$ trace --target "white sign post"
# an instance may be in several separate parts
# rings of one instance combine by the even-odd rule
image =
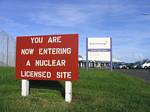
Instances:
[[[72,97],[72,82],[70,81],[65,81],[65,101],[69,103],[71,103]]]
[[[29,94],[29,80],[24,80],[23,78],[21,88],[21,95],[24,96],[28,96]]]

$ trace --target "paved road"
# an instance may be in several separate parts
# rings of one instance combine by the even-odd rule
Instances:
[[[142,79],[148,82],[150,82],[150,69],[119,69],[114,71],[117,71],[129,74],[130,75],[132,75]]]

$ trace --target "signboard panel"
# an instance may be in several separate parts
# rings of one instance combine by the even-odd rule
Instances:
[[[110,61],[111,56],[110,58],[110,52],[88,52],[88,60],[91,61],[89,60],[98,61]]]
[[[110,38],[88,38],[88,49],[110,49],[111,45],[110,47]]]
[[[77,80],[78,78],[78,34],[65,34],[61,35],[55,35],[35,36],[23,36],[17,37],[16,54],[16,75],[17,79],[39,80]]]
[[[111,48],[111,43],[110,45],[111,41],[111,38],[105,37],[107,38],[88,38],[88,60],[101,61],[111,61],[111,54],[110,56]]]

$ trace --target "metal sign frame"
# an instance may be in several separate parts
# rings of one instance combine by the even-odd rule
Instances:
[[[88,45],[88,39],[90,38],[86,38],[86,69],[90,68],[89,67],[89,61],[88,52],[110,52],[110,69],[112,72],[113,68],[113,67],[112,63],[113,65],[112,60],[112,38],[110,37],[109,36],[110,40],[110,49],[98,48],[99,49],[91,48],[89,50]],[[108,38],[108,37],[107,36],[107,38]]]

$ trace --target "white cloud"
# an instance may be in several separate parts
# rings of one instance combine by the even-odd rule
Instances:
[[[126,6],[123,4],[110,4],[104,3],[98,4],[93,2],[93,3],[75,4],[49,4],[44,3],[42,4],[43,7],[32,6],[37,10],[35,11],[34,9],[32,13],[30,13],[30,17],[31,17],[33,21],[39,24],[47,25],[52,26],[73,26],[81,24],[88,24],[89,20],[93,18],[97,18],[97,20],[102,22],[104,21],[104,17],[102,16],[107,15],[118,16],[118,14],[127,13],[127,14],[135,12],[135,10],[132,5],[126,5]],[[43,5],[44,4],[45,4],[45,6]],[[94,22],[93,20],[92,22]]]
[[[19,22],[9,18],[4,17],[0,17],[0,25],[1,23],[0,27],[8,28],[7,27],[14,29],[17,28],[25,28],[29,26],[27,24],[19,23]],[[1,27],[1,25],[2,25],[2,26]]]
[[[31,13],[30,15],[32,19],[32,21],[37,22],[35,23],[51,26],[72,26],[80,24],[84,22],[88,19],[89,14],[80,9],[76,7],[73,7],[69,5],[70,6],[66,5],[68,6],[64,5],[66,6],[55,6],[40,10],[41,11]]]

